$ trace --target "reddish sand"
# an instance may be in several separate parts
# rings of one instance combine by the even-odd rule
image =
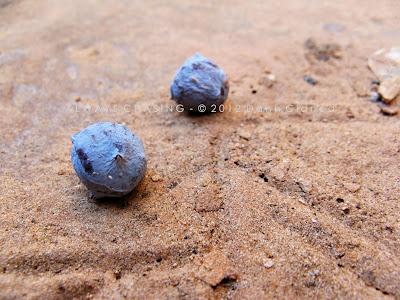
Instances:
[[[377,49],[400,45],[399,0],[363,1],[313,1],[305,0],[259,1],[185,1],[68,1],[0,0],[0,299],[55,299],[84,298],[107,299],[133,298],[140,299],[240,299],[285,298],[400,299],[400,134],[400,117],[382,115],[377,104],[369,100],[371,81],[376,77],[367,67],[367,57]],[[143,140],[148,160],[147,175],[134,193],[125,200],[97,202],[89,199],[70,163],[70,135],[100,119],[124,123]],[[229,111],[200,117],[169,111],[169,86],[176,70],[185,59],[198,51],[218,63],[230,77]],[[317,80],[316,86],[304,82],[305,74]],[[265,111],[245,111],[262,107]]]

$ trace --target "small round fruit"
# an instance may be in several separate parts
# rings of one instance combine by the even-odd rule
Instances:
[[[182,105],[185,111],[204,112],[218,111],[219,106],[227,99],[229,91],[229,84],[228,79],[223,70],[221,69],[215,64],[200,54],[195,54],[195,55],[186,60],[177,72],[171,87],[171,98],[176,101],[179,105]]]
[[[108,122],[99,122],[91,125],[76,134],[71,138],[72,142],[71,158],[73,166],[82,183],[91,191],[94,198],[111,197],[121,197],[131,192],[144,177],[146,169],[146,160],[143,146],[141,140],[135,135],[125,126],[119,124]]]

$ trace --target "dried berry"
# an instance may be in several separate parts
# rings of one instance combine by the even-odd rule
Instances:
[[[76,134],[71,138],[72,142],[71,158],[74,169],[84,185],[91,191],[94,198],[111,197],[120,197],[125,195],[132,191],[143,178],[146,170],[146,162],[144,150],[141,140],[126,127],[119,124],[108,122],[99,122],[89,126]]]
[[[178,71],[171,86],[171,98],[181,105],[186,111],[203,112],[218,111],[218,107],[226,100],[229,92],[229,86],[228,79],[224,72],[215,64],[206,58],[199,54],[195,54],[192,58],[187,59]]]

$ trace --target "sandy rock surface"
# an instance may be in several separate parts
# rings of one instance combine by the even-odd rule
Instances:
[[[369,99],[371,81],[377,78],[368,68],[368,57],[378,49],[391,47],[400,41],[399,1],[310,1],[306,0],[260,1],[222,1],[218,7],[211,1],[80,1],[0,0],[0,299],[57,299],[81,298],[108,299],[132,298],[141,299],[226,299],[299,298],[400,299],[400,134],[400,115],[383,115],[378,105]],[[74,172],[70,160],[71,135],[97,120],[124,123],[142,138],[148,161],[148,173],[135,192],[124,201],[92,201]],[[178,67],[197,51],[217,62],[230,77],[230,91],[225,112],[198,117],[167,110],[171,104],[169,86]]]

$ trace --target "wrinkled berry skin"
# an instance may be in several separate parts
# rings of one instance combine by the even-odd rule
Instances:
[[[73,166],[82,183],[91,191],[94,198],[111,197],[121,197],[131,192],[144,177],[146,169],[146,162],[144,150],[141,140],[136,136],[126,127],[119,124],[108,122],[99,122],[91,125],[74,135],[71,139],[73,145],[71,151],[71,158]]]
[[[215,64],[200,54],[195,54],[195,55],[186,60],[177,72],[171,87],[171,98],[181,105],[182,105],[185,111],[204,112],[218,111],[218,107],[226,100],[229,92],[229,84],[228,79],[223,70],[221,69]]]

